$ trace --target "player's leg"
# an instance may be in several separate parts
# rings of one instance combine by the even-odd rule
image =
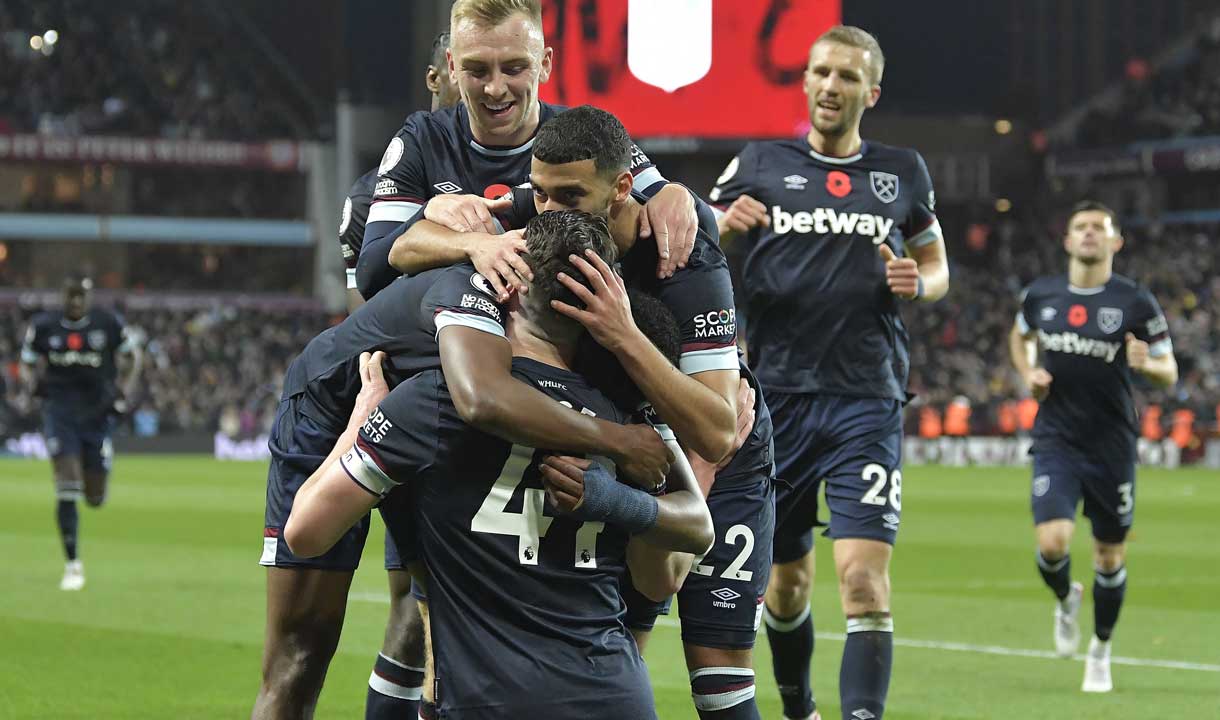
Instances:
[[[698,559],[678,595],[684,649],[695,708],[702,720],[756,720],[760,717],[755,698],[754,646],[763,611],[763,600],[771,575],[775,513],[773,480],[767,473],[751,477],[719,478],[707,500],[714,526],[716,540],[703,557]]]
[[[1130,463],[1113,469],[1099,463],[1085,479],[1084,509],[1092,524],[1094,539],[1094,561],[1095,575],[1092,591],[1094,606],[1094,633],[1086,654],[1086,668],[1082,689],[1087,692],[1109,692],[1113,687],[1110,669],[1110,654],[1111,638],[1122,607],[1127,583],[1126,552],[1125,540],[1133,519],[1135,495],[1134,466]]]
[[[421,617],[421,623],[423,628],[424,642],[425,671],[423,681],[423,692],[419,707],[418,716],[420,720],[436,720],[438,716],[437,699],[435,695],[436,687],[436,667],[432,639],[429,609],[426,597],[428,579],[425,571],[416,574],[417,608]]]
[[[700,720],[761,720],[755,700],[755,676],[753,668],[753,648],[737,649],[714,648],[689,644],[683,644],[695,706]]]
[[[1081,498],[1081,482],[1079,470],[1065,453],[1042,452],[1034,455],[1031,506],[1034,518],[1037,549],[1036,560],[1039,573],[1058,601],[1054,610],[1053,635],[1056,652],[1063,657],[1069,657],[1076,652],[1079,642],[1078,616],[1083,594],[1083,584],[1072,582],[1070,547],[1075,525],[1076,508]]]
[[[81,458],[84,477],[84,494],[86,503],[93,508],[101,507],[107,498],[108,483],[113,457],[113,445],[107,428],[92,436],[84,438]]]
[[[56,520],[65,556],[65,569],[60,585],[60,590],[73,591],[82,589],[85,583],[83,564],[79,558],[79,547],[78,543],[79,523],[78,502],[82,495],[84,485],[82,464],[79,454],[53,456],[52,461],[56,498]]]
[[[376,659],[370,675],[365,714],[366,720],[389,720],[393,718],[413,718],[418,712],[424,679],[424,635],[422,618],[418,608],[418,601],[411,595],[411,574],[405,570],[392,570],[388,572],[391,606],[382,648]]]
[[[893,659],[893,621],[891,615],[889,565],[901,520],[902,498],[901,449],[902,444],[901,407],[897,400],[838,398],[825,401],[834,416],[834,444],[826,453],[828,468],[825,494],[830,513],[829,535],[834,541],[834,558],[847,633],[840,669],[841,716],[846,720],[883,718]]]
[[[767,392],[766,396],[774,427],[776,474],[776,520],[773,549],[773,563],[765,595],[763,615],[773,662],[773,672],[782,700],[784,717],[799,720],[817,717],[810,675],[815,635],[809,604],[813,581],[813,529],[817,522],[817,496],[820,474],[817,458],[819,431],[819,413],[810,395]]]
[[[290,398],[282,402],[269,441],[272,457],[268,474],[263,552],[259,563],[267,567],[267,617],[260,689],[253,712],[253,718],[311,718],[342,629],[348,591],[370,527],[368,515],[342,536],[329,551],[315,558],[300,558],[293,554],[282,537],[296,491],[323,461],[337,438],[294,410],[299,398]]]
[[[632,584],[629,575],[620,586],[626,611],[624,619],[624,624],[635,640],[639,653],[643,656],[649,643],[652,631],[659,616],[669,615],[672,597],[660,602],[654,601],[639,593]]]
[[[773,671],[783,705],[785,718],[800,719],[815,717],[816,705],[811,682],[811,667],[815,644],[814,626],[810,605],[814,575],[813,532],[808,529],[794,550],[783,549],[776,543],[775,558],[765,596],[763,615],[767,638],[773,660]],[[803,549],[804,553],[794,560],[784,560]]]
[[[252,715],[255,720],[301,718],[312,718],[329,663],[337,646],[345,614],[347,597],[354,571],[293,567],[269,567],[267,577],[267,619],[262,668],[262,682]]]
[[[84,473],[81,455],[81,440],[73,419],[49,406],[44,412],[44,436],[47,449],[51,457],[56,498],[56,521],[65,555],[65,569],[60,585],[61,590],[74,591],[82,589],[85,583],[83,565],[79,557],[79,519],[78,502],[84,493]]]
[[[842,607],[847,620],[847,633],[840,671],[840,689],[842,717],[847,719],[883,717],[893,658],[893,623],[890,610],[890,586],[888,569],[893,547],[884,541],[855,538],[841,538],[834,541],[834,554]]]
[[[390,609],[383,645],[370,674],[365,713],[366,720],[388,720],[400,718],[413,718],[418,714],[424,676],[424,629],[416,598],[412,594],[412,575],[404,558],[413,559],[418,554],[408,529],[411,520],[407,492],[392,492],[381,504],[380,511],[386,526],[385,545],[385,566],[389,577]]]

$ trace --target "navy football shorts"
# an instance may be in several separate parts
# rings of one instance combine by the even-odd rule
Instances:
[[[766,391],[767,402],[773,419],[776,456],[776,523],[774,561],[782,564],[800,559],[813,548],[813,528],[818,525],[818,491],[822,484],[830,515],[829,527],[825,535],[833,539],[853,538],[878,540],[894,545],[901,516],[902,405],[898,400]]]
[[[1031,488],[1031,503],[1035,524],[1057,519],[1075,520],[1078,506],[1083,499],[1084,514],[1090,519],[1094,538],[1104,543],[1122,543],[1132,525],[1135,501],[1135,462],[1117,462],[1067,449],[1037,450],[1033,455],[1033,478]]]
[[[775,488],[768,474],[757,474],[716,482],[707,501],[714,525],[715,541],[705,556],[697,559],[678,594],[682,639],[684,643],[698,646],[731,649],[749,649],[754,645],[771,568],[772,542],[775,525]],[[668,614],[671,598],[657,604],[640,594],[628,583],[624,583],[624,598],[627,608],[625,623],[631,630],[651,630],[658,615]]]
[[[345,533],[328,552],[316,558],[301,558],[294,555],[283,538],[283,530],[291,511],[296,492],[328,456],[338,439],[338,434],[323,427],[320,423],[298,411],[303,401],[302,394],[281,401],[269,439],[271,458],[267,481],[265,523],[261,564],[265,566],[353,571],[358,566],[369,529],[368,515]]]
[[[80,456],[83,471],[108,473],[111,469],[113,450],[110,436],[113,425],[112,418],[107,414],[98,415],[81,411],[77,408],[59,406],[48,402],[43,409],[43,434],[48,454],[53,458]]]
[[[339,437],[307,415],[297,411],[303,400],[300,395],[281,401],[270,435],[269,446],[272,456],[268,474],[263,551],[260,563],[266,566],[312,568],[335,570],[354,570],[359,564],[370,527],[370,519],[367,515],[343,535],[327,553],[315,558],[299,558],[292,553],[282,536],[297,491],[326,458]],[[391,529],[409,527],[409,495],[400,488],[390,493],[378,506],[387,527],[385,545],[385,566],[387,570],[401,570],[418,557],[413,533]]]

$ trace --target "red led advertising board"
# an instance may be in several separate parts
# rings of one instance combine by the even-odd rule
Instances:
[[[801,134],[808,126],[808,112],[800,84],[812,40],[841,19],[841,0],[711,0],[710,48],[706,47],[708,33],[703,33],[704,46],[688,53],[672,50],[682,42],[651,42],[645,54],[663,47],[652,59],[664,72],[666,50],[680,62],[707,49],[710,63],[692,60],[698,78],[669,92],[638,77],[647,66],[636,61],[643,43],[636,43],[628,63],[628,37],[637,38],[638,28],[628,29],[630,3],[633,23],[654,9],[672,3],[698,7],[701,0],[543,0],[546,43],[554,49],[554,72],[540,91],[543,101],[573,106],[590,103],[616,114],[634,137],[681,137],[716,138],[785,137]],[[699,32],[699,22],[680,22],[661,27],[661,36],[677,37]]]

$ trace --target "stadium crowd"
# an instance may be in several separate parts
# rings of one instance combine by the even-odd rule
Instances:
[[[1062,221],[1048,216],[1041,220],[1003,216],[992,225],[975,224],[949,243],[954,270],[952,291],[943,301],[905,314],[912,340],[911,392],[916,395],[916,407],[927,405],[943,409],[960,396],[971,404],[971,432],[999,432],[998,413],[1002,402],[1023,397],[1024,390],[1008,360],[1007,335],[1013,322],[1021,289],[1036,275],[1060,273],[1065,265],[1059,238]],[[334,320],[320,311],[220,308],[209,310],[141,310],[124,313],[128,321],[146,341],[148,357],[142,395],[134,399],[128,430],[147,434],[222,430],[243,437],[267,426],[285,366],[310,338]],[[1140,384],[1144,400],[1167,409],[1190,407],[1203,425],[1210,426],[1220,394],[1220,315],[1213,310],[1220,293],[1220,248],[1212,241],[1220,232],[1218,225],[1143,226],[1124,228],[1127,244],[1117,258],[1116,270],[1150,287],[1169,318],[1182,378],[1174,390],[1162,391]],[[34,309],[13,307],[0,310],[0,356],[6,363],[10,406],[27,409],[18,398],[14,365],[23,328]],[[907,414],[914,432],[916,412]]]
[[[319,311],[251,309],[219,306],[205,310],[134,310],[123,313],[129,327],[145,350],[144,372],[136,397],[128,398],[130,409],[122,422],[124,431],[143,436],[220,430],[235,437],[250,437],[270,426],[286,365],[316,333],[328,326],[333,319]],[[38,429],[38,413],[21,391],[16,374],[21,339],[34,309],[11,306],[0,309],[0,356],[3,360],[10,432]]]
[[[50,0],[34,3],[17,0],[0,0],[0,132],[82,135],[86,134],[201,139],[253,139],[299,137],[308,132],[309,125],[265,62],[251,62],[250,49],[223,28],[208,4],[163,2],[158,0],[127,0],[119,6],[82,0]]]
[[[1185,52],[1173,58],[1157,71],[1152,73],[1147,61],[1135,58],[1127,64],[1127,75],[1118,101],[1110,107],[1093,109],[1083,119],[1077,133],[1077,144],[1086,147],[1112,146],[1136,141],[1186,136],[1220,135],[1220,17],[1205,26]]]

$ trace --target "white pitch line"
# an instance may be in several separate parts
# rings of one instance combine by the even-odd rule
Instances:
[[[923,640],[895,637],[893,642],[895,646],[1001,656],[1059,660],[1060,656],[1050,651],[942,641]],[[1220,673],[1220,664],[1197,663],[1182,661],[1112,656],[1110,661],[1114,664],[1141,667],[1150,667]],[[389,604],[388,594],[380,593],[351,593],[348,598],[354,601]],[[681,628],[678,619],[662,616],[657,618],[655,625],[670,628]],[[847,636],[837,633],[816,633],[816,639],[826,641],[843,642]],[[1080,661],[1086,657],[1082,654],[1076,654],[1073,659]]]

